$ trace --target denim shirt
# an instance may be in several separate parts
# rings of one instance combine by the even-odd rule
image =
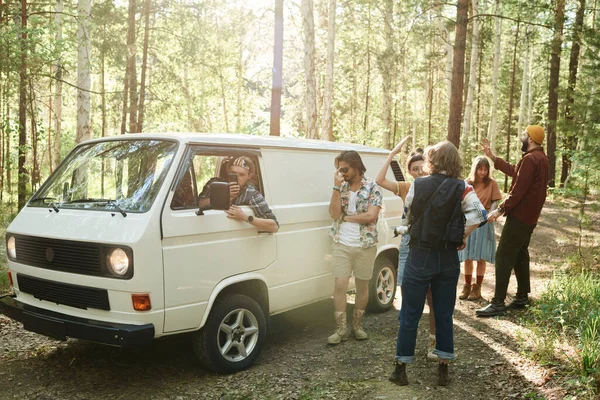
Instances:
[[[356,205],[356,213],[361,214],[366,212],[370,206],[381,207],[383,198],[381,188],[376,184],[374,180],[363,176],[360,187],[357,194]],[[369,248],[375,245],[378,241],[378,235],[376,226],[376,222],[367,224],[360,224],[360,242],[362,248]],[[340,197],[342,212],[346,215],[348,206],[350,194],[349,182],[342,182],[340,189]],[[330,229],[330,235],[335,243],[339,243],[339,230],[341,223],[341,219],[335,219]]]

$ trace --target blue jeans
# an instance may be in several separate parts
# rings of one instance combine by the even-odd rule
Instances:
[[[400,321],[397,340],[396,360],[405,363],[412,363],[415,357],[414,353],[416,342],[418,324],[423,312],[427,291],[431,286],[436,328],[436,347],[434,352],[440,359],[455,360],[453,340],[453,317],[456,295],[456,288],[460,271],[460,266],[457,249],[428,249],[411,246],[409,252],[405,267],[402,285],[402,306],[398,317]]]

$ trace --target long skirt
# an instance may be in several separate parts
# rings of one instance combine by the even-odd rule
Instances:
[[[468,237],[465,249],[459,251],[459,259],[461,263],[468,259],[473,261],[484,260],[492,264],[495,264],[496,241],[493,223],[488,223],[483,226],[478,228]]]

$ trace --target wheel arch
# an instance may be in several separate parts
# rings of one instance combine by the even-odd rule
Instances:
[[[217,284],[210,296],[207,307],[200,324],[200,329],[204,326],[213,307],[216,301],[231,294],[243,294],[255,300],[260,306],[263,311],[268,323],[269,319],[269,298],[267,285],[262,276],[255,274],[244,274],[246,275],[232,277],[225,279]]]
[[[376,257],[375,261],[375,265],[380,265],[384,261],[390,261],[396,270],[398,269],[398,264],[399,250],[397,246],[391,244],[382,247]]]

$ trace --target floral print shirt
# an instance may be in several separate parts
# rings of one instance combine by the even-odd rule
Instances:
[[[374,180],[363,176],[360,187],[357,194],[356,205],[356,213],[361,214],[367,212],[369,206],[381,207],[383,198],[381,188],[376,184]],[[376,222],[368,224],[360,224],[360,240],[362,248],[369,248],[375,245],[378,241]],[[348,204],[350,195],[349,182],[343,182],[340,188],[340,196],[342,212],[347,215]],[[341,223],[341,219],[336,219],[333,223],[330,229],[330,235],[335,243],[339,243],[339,232]]]

